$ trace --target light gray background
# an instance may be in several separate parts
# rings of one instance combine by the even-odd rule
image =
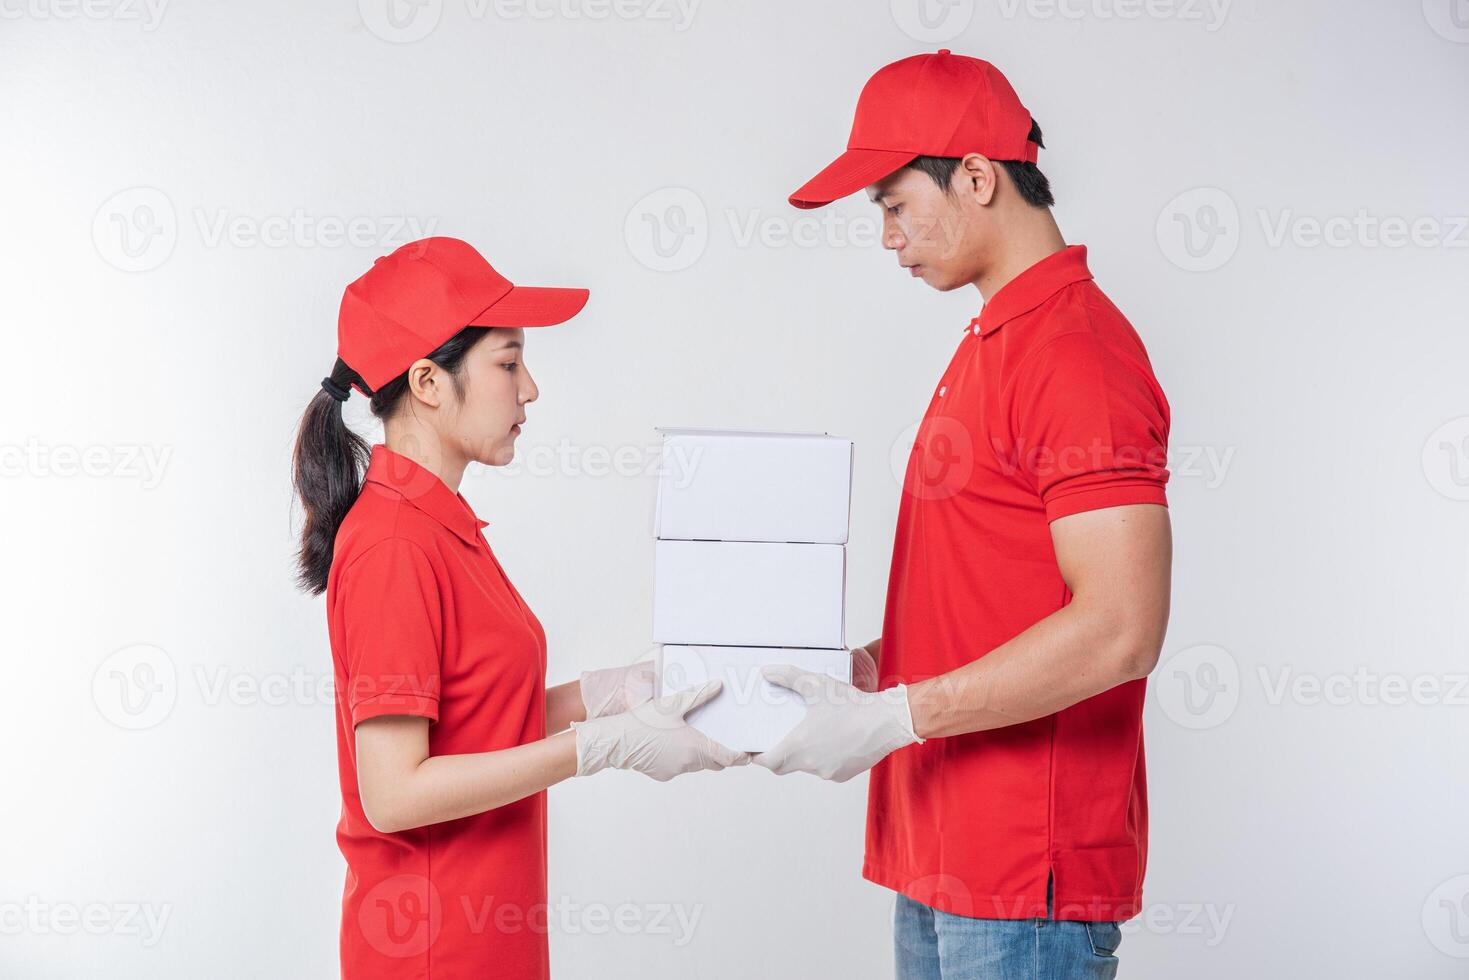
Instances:
[[[904,276],[874,242],[876,215],[860,197],[808,215],[783,199],[842,146],[859,85],[880,64],[943,45],[997,62],[1044,126],[1061,227],[1144,337],[1173,408],[1175,611],[1147,707],[1152,843],[1143,917],[1126,926],[1123,976],[1462,976],[1469,968],[1469,846],[1466,842],[1469,436],[1464,95],[1469,78],[1469,7],[1461,0],[1383,2],[1134,0],[763,3],[434,0],[313,3],[6,0],[0,7],[3,405],[5,658],[0,853],[0,975],[19,977],[332,977],[343,866],[331,837],[339,804],[323,602],[292,590],[289,454],[294,422],[332,362],[340,290],[377,256],[426,230],[469,238],[518,282],[590,286],[592,303],[571,325],[532,334],[527,361],[541,384],[515,473],[474,470],[463,486],[504,563],[548,628],[551,682],[648,651],[655,424],[831,431],[856,440],[848,630],[858,643],[878,633],[898,494],[892,466],[979,298],[971,289],[940,297]],[[889,977],[891,894],[860,880],[865,778],[841,786],[748,770],[656,783],[618,772],[551,790],[552,965],[560,977]],[[697,919],[690,935],[657,914],[670,905]]]

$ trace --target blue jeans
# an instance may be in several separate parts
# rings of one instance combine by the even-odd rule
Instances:
[[[894,918],[896,980],[1110,980],[1116,976],[1121,933],[1117,922],[1059,921],[1047,918],[1011,920],[973,918],[946,913],[898,894]]]

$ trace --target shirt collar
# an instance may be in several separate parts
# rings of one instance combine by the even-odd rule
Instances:
[[[1005,323],[1036,308],[1067,286],[1093,278],[1086,261],[1087,251],[1085,245],[1072,245],[1048,256],[1028,268],[998,290],[984,305],[979,316],[975,317],[965,329],[975,329],[979,336],[986,336],[997,330]]]
[[[478,518],[462,495],[453,491],[435,474],[416,462],[389,449],[384,444],[375,444],[372,449],[364,486],[375,484],[395,491],[411,504],[450,530],[467,543],[476,544],[480,539],[479,531],[489,523]]]

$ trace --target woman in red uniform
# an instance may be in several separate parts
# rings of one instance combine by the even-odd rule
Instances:
[[[397,249],[347,288],[340,311],[337,364],[305,412],[294,451],[294,480],[306,514],[299,560],[301,584],[313,594],[325,591],[337,695],[337,742],[343,807],[336,837],[348,864],[340,937],[343,978],[547,978],[546,787],[611,767],[641,770],[656,779],[748,762],[684,724],[682,715],[717,692],[717,684],[653,701],[651,663],[591,672],[566,685],[545,687],[546,649],[542,627],[502,569],[458,486],[468,463],[509,464],[528,403],[539,393],[524,364],[525,328],[562,323],[583,308],[587,291],[513,286],[464,241],[432,237]],[[341,405],[355,387],[384,425],[384,444],[371,446],[344,425]]]

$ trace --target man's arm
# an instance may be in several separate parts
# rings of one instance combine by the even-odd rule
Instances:
[[[841,782],[867,769],[894,750],[924,739],[999,728],[1046,716],[1151,671],[1156,662],[1167,622],[1171,565],[1171,535],[1166,507],[1153,504],[1119,506],[1061,517],[1050,524],[1059,568],[1074,600],[1018,636],[959,668],[934,678],[870,693],[823,675],[785,665],[763,669],[766,680],[795,692],[807,703],[807,716],[773,748],[754,757],[752,761],[778,774],[805,772]]]
[[[1050,526],[1059,569],[1074,599],[1066,606],[965,666],[907,687],[914,731],[921,738],[948,736],[1003,727],[1043,717],[1130,680],[1147,676],[1156,664],[1168,620],[1171,576],[1171,528],[1166,507],[1145,503],[1107,508],[1058,518]]]

